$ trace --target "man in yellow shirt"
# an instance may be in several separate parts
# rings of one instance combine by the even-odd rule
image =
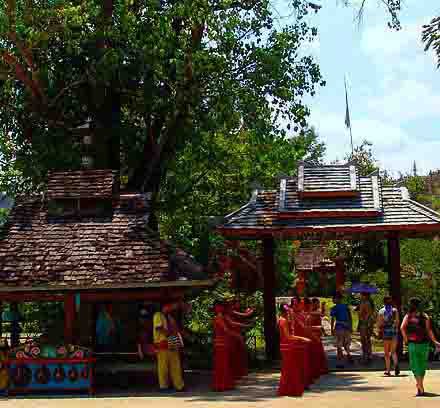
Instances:
[[[161,390],[165,390],[169,388],[169,382],[170,378],[173,386],[177,391],[182,391],[184,388],[184,384],[182,376],[182,370],[179,349],[171,349],[168,344],[168,337],[175,334],[169,331],[174,331],[172,327],[169,327],[169,322],[167,318],[167,315],[177,308],[177,305],[165,305],[160,312],[156,312],[153,317],[153,341],[157,351],[157,364],[159,385]]]

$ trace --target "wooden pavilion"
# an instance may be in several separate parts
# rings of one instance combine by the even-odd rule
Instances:
[[[410,199],[408,192],[405,188],[390,186],[383,183],[378,173],[365,177],[360,176],[355,164],[316,166],[300,162],[296,177],[282,177],[276,190],[254,191],[249,202],[236,211],[226,216],[224,222],[216,228],[221,234],[229,239],[241,239],[262,240],[263,256],[265,319],[264,325],[267,357],[273,359],[277,354],[278,345],[277,340],[275,298],[276,278],[274,256],[274,239],[348,240],[373,239],[388,241],[390,288],[395,304],[401,309],[400,270],[400,250],[399,239],[404,238],[437,236],[440,232],[440,214]]]
[[[336,268],[335,262],[329,259],[327,252],[327,247],[324,245],[317,245],[309,248],[300,247],[297,254],[295,256],[295,269],[297,274],[296,287],[296,291],[298,295],[302,296],[309,280],[310,275],[316,272],[319,276],[319,280],[321,288],[327,287],[328,275],[336,272],[338,282],[342,281],[338,276],[345,271],[340,268]]]
[[[47,192],[41,196],[17,198],[7,223],[3,229],[3,236],[0,242],[0,302],[64,302],[64,343],[81,343],[92,337],[96,316],[93,306],[100,303],[113,302],[133,303],[147,301],[159,303],[182,300],[185,292],[195,287],[205,287],[213,284],[202,268],[187,254],[165,241],[147,227],[149,212],[149,194],[120,192],[118,172],[110,170],[79,170],[49,173]],[[136,323],[136,315],[127,312],[124,318]]]

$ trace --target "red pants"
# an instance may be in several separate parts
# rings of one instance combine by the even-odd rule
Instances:
[[[302,396],[304,391],[304,383],[303,368],[304,370],[303,348],[291,342],[287,343],[281,343],[280,348],[282,360],[281,375],[278,392],[278,395],[283,396]]]
[[[214,343],[214,359],[213,376],[213,380],[212,387],[214,391],[225,391],[230,390],[234,388],[234,377],[232,371],[229,348],[227,340],[216,340]]]

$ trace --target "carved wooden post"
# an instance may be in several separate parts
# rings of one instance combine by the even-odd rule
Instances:
[[[276,286],[275,265],[275,256],[274,258],[275,244],[273,238],[265,238],[263,241],[263,264],[264,286],[263,299],[264,297],[264,330],[266,355],[267,359],[272,361],[277,358],[279,349],[276,316],[276,309],[275,290]]]

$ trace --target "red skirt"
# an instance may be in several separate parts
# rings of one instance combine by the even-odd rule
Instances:
[[[278,396],[302,396],[305,388],[303,371],[304,367],[303,360],[303,349],[292,343],[281,343],[280,348],[282,360],[281,375],[278,392]]]
[[[231,342],[230,353],[230,362],[232,369],[233,376],[237,380],[245,376],[247,376],[248,372],[247,351],[245,344],[236,338],[234,337],[228,340]]]
[[[232,371],[228,342],[225,340],[215,340],[214,345],[214,359],[213,376],[213,380],[212,387],[214,391],[225,391],[230,390],[234,388],[234,379]]]

